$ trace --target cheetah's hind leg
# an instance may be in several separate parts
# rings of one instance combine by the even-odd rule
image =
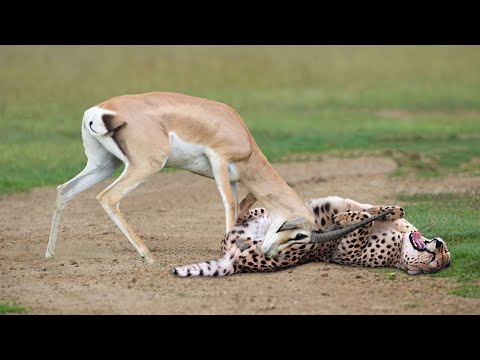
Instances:
[[[405,213],[403,209],[404,208],[402,208],[398,206],[376,206],[364,210],[366,212],[373,216],[381,213],[388,210],[391,210],[391,213],[386,215],[381,219],[379,220],[395,220],[404,218]]]

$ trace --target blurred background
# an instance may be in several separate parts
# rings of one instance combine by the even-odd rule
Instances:
[[[251,46],[0,46],[0,193],[23,191],[39,185],[60,184],[77,174],[85,165],[80,126],[84,110],[115,95],[169,90],[226,102],[240,113],[264,153],[272,162],[320,159],[325,156],[356,156],[360,154],[393,157],[399,166],[394,176],[413,172],[419,176],[439,176],[450,172],[480,175],[480,46]]]

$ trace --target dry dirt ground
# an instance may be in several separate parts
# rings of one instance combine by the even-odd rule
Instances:
[[[30,192],[0,197],[0,302],[13,301],[30,308],[32,314],[480,314],[480,299],[469,299],[448,295],[455,285],[452,280],[411,275],[398,271],[395,280],[387,280],[385,272],[372,269],[354,268],[324,263],[312,263],[270,274],[242,274],[221,278],[177,278],[170,273],[171,266],[215,258],[219,255],[224,223],[222,203],[213,181],[184,171],[157,174],[129,195],[122,204],[124,214],[152,251],[156,261],[152,266],[143,263],[133,247],[115,226],[95,199],[95,195],[108,185],[108,181],[82,194],[72,202],[65,212],[57,246],[57,258],[47,261],[44,257],[56,193],[55,187],[38,188]],[[383,158],[360,158],[356,159],[327,160],[322,162],[275,165],[279,172],[304,199],[336,194],[363,202],[383,204],[393,204],[396,193],[479,191],[478,177],[453,176],[441,179],[390,178],[388,174],[396,167],[394,161]],[[242,187],[240,196],[246,194]]]

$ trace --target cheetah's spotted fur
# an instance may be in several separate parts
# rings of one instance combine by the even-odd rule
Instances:
[[[327,231],[331,228],[343,227],[384,211],[391,208],[392,212],[381,220],[377,220],[354,231],[340,239],[321,244],[312,243],[297,231],[289,229],[292,245],[282,250],[275,258],[267,259],[260,250],[261,244],[270,225],[270,219],[266,209],[258,208],[250,210],[223,239],[222,244],[223,258],[174,268],[173,273],[180,276],[222,276],[243,272],[270,272],[291,267],[311,261],[322,261],[354,266],[377,267],[388,266],[403,269],[412,274],[435,272],[450,265],[450,255],[446,246],[441,238],[427,239],[421,236],[417,229],[405,219],[403,209],[397,206],[374,206],[335,196],[310,200],[307,204],[314,215],[316,223],[320,231]]]

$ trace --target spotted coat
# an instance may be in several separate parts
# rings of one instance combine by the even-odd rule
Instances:
[[[404,219],[404,210],[397,206],[374,206],[335,196],[323,198],[310,200],[307,205],[313,213],[318,231],[327,231],[335,227],[344,227],[389,209],[393,211],[390,214],[358,229],[340,239],[320,244],[312,243],[307,236],[291,230],[291,245],[280,251],[276,257],[268,260],[261,251],[261,244],[270,225],[270,219],[266,209],[258,208],[250,210],[222,240],[222,258],[173,268],[173,273],[179,276],[222,276],[244,272],[270,272],[313,261],[321,261],[353,266],[374,267],[394,267],[403,269],[412,274],[435,272],[450,265],[450,255],[444,241],[438,237],[430,240],[421,236],[416,227]]]

